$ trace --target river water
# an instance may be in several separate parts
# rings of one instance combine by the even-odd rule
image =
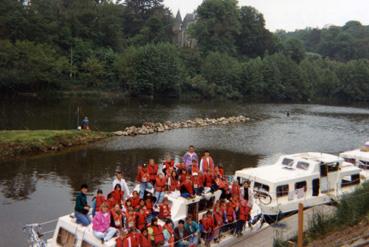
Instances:
[[[134,137],[116,137],[109,140],[55,154],[49,154],[22,160],[1,163],[0,182],[0,246],[26,246],[26,241],[21,227],[27,223],[43,222],[71,212],[74,204],[74,196],[81,183],[88,183],[92,192],[101,187],[106,194],[111,188],[112,176],[117,162],[121,163],[127,180],[133,181],[138,165],[150,158],[154,158],[160,161],[166,153],[179,158],[190,144],[195,145],[199,153],[208,148],[217,163],[222,163],[227,174],[233,174],[235,170],[247,167],[271,164],[282,154],[309,151],[337,153],[359,146],[368,139],[369,123],[369,107],[365,106],[356,107],[307,104],[262,104],[217,102],[188,103],[109,100],[90,100],[74,99],[49,101],[8,99],[0,101],[0,129],[58,129],[75,128],[77,121],[77,107],[81,115],[90,116],[92,128],[102,130],[118,130],[132,124],[141,124],[146,121],[175,121],[201,117],[217,117],[243,114],[253,118],[249,123],[193,129],[179,129],[163,133]],[[44,231],[52,229],[53,225],[49,225]],[[286,117],[286,112],[290,112],[290,116]]]

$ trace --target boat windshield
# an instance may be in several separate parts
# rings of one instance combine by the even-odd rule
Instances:
[[[285,158],[282,160],[282,165],[289,166],[290,168],[293,164],[294,160],[293,159]]]
[[[305,162],[299,161],[296,166],[298,168],[304,170],[308,170],[309,166],[309,163]]]
[[[255,190],[269,192],[269,186],[258,182],[255,182],[254,184],[254,188]]]

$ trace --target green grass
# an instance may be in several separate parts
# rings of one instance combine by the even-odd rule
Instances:
[[[0,131],[0,159],[5,159],[11,157],[16,157],[21,155],[28,154],[52,151],[60,150],[67,147],[85,144],[105,138],[111,135],[107,132],[84,131],[72,130],[10,130],[8,131]]]

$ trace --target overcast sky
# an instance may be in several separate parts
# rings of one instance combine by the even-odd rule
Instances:
[[[322,27],[328,24],[341,25],[350,20],[357,20],[366,25],[369,25],[369,0],[239,0],[240,5],[251,5],[260,11],[265,17],[267,28],[273,31],[280,29],[291,31],[298,29],[302,29],[306,27]],[[182,17],[187,13],[189,13],[196,9],[199,4],[201,4],[202,0],[164,0],[165,5],[169,7],[175,15],[178,9],[181,11]]]

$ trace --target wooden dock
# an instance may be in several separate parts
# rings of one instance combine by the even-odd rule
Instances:
[[[278,224],[268,226],[264,228],[257,232],[251,233],[247,236],[242,237],[238,238],[232,238],[228,240],[221,242],[218,246],[249,247],[272,247],[274,239],[288,240],[292,238],[297,235],[298,215],[296,214],[289,217],[282,219]],[[322,205],[304,210],[304,230],[307,230],[311,221],[312,216],[317,213],[322,213],[327,215],[331,214],[335,211],[335,207],[326,205]]]

